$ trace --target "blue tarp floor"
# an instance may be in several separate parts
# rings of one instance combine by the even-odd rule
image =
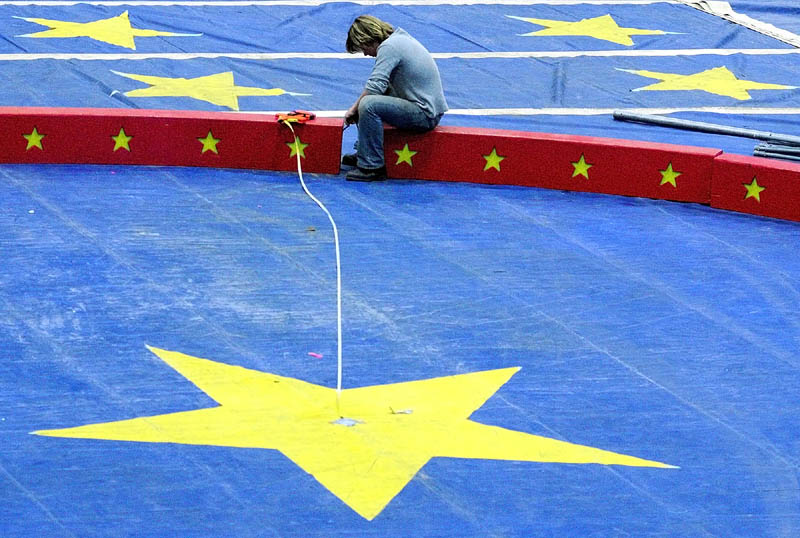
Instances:
[[[797,223],[741,215],[689,204],[503,186],[403,181],[353,185],[340,176],[308,175],[309,188],[331,210],[340,231],[343,291],[343,414],[355,424],[331,424],[338,371],[333,237],[327,218],[302,192],[296,174],[187,168],[4,165],[0,175],[0,535],[11,536],[800,536],[800,418],[800,270]],[[360,92],[373,60],[343,53],[345,31],[356,14],[371,13],[411,32],[436,55],[450,107],[442,123],[695,144],[750,155],[756,141],[614,122],[610,110],[633,109],[797,135],[800,62],[793,44],[679,2],[348,3],[308,2],[140,2],[125,4],[0,1],[0,105],[268,111],[308,109],[339,116]],[[793,2],[730,2],[733,11],[792,33],[800,30]],[[156,96],[148,77],[190,80],[232,71],[235,86]],[[254,97],[242,88],[278,88],[291,93]],[[239,94],[236,107],[219,105],[214,92]],[[687,78],[680,89],[659,89],[659,80]],[[725,69],[724,80],[702,74]]]

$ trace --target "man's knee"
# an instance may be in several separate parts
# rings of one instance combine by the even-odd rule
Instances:
[[[379,100],[380,96],[376,95],[366,95],[360,100],[358,108],[359,117],[363,117],[372,113],[375,111],[375,105]]]

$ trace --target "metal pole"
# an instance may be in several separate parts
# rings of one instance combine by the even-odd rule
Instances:
[[[787,135],[762,131],[694,121],[618,110],[613,113],[614,120],[636,122],[710,133],[743,137],[789,145],[800,146],[800,136]]]
[[[800,155],[796,155],[790,154],[773,152],[757,148],[754,151],[754,156],[776,159],[780,159],[790,161],[796,161],[800,162]]]
[[[794,146],[775,145],[766,143],[758,144],[755,149],[761,151],[778,154],[785,154],[789,155],[800,156],[800,147]]]

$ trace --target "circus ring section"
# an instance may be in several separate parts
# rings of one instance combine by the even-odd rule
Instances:
[[[393,178],[512,185],[629,196],[704,204],[715,208],[800,222],[800,164],[749,156],[725,154],[719,149],[594,137],[474,128],[442,127],[423,134],[386,129],[385,151],[388,177]],[[342,119],[322,118],[295,126],[294,134],[269,115],[142,110],[0,107],[0,164],[73,164],[190,166],[285,171],[295,170],[298,153],[305,173],[338,174],[342,142]]]

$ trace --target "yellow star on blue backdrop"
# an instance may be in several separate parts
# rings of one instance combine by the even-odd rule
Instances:
[[[132,28],[127,10],[118,16],[89,22],[80,22],[53,20],[39,18],[15,17],[27,21],[51,28],[40,32],[21,35],[17,37],[38,38],[68,38],[87,37],[101,42],[136,50],[134,37],[147,37],[168,36],[175,37],[198,36],[203,34],[183,34],[153,30]]]
[[[276,96],[286,94],[296,96],[308,94],[288,92],[280,88],[265,88],[237,86],[234,81],[234,75],[231,71],[192,78],[173,78],[125,73],[111,70],[116,74],[131,79],[148,84],[149,87],[129,91],[124,94],[130,97],[188,97],[239,111],[238,97],[247,96]]]
[[[759,82],[740,79],[726,67],[722,66],[687,75],[672,73],[666,73],[643,70],[618,69],[618,70],[650,78],[658,79],[661,81],[632,91],[675,91],[698,90],[717,95],[731,97],[738,100],[749,100],[751,97],[748,90],[768,90],[795,89],[795,86]]]
[[[507,15],[507,17],[546,27],[545,29],[520,35],[525,36],[585,36],[631,47],[634,43],[630,36],[637,35],[663,35],[669,33],[664,31],[620,27],[610,14],[601,16],[574,21],[551,20]]]

